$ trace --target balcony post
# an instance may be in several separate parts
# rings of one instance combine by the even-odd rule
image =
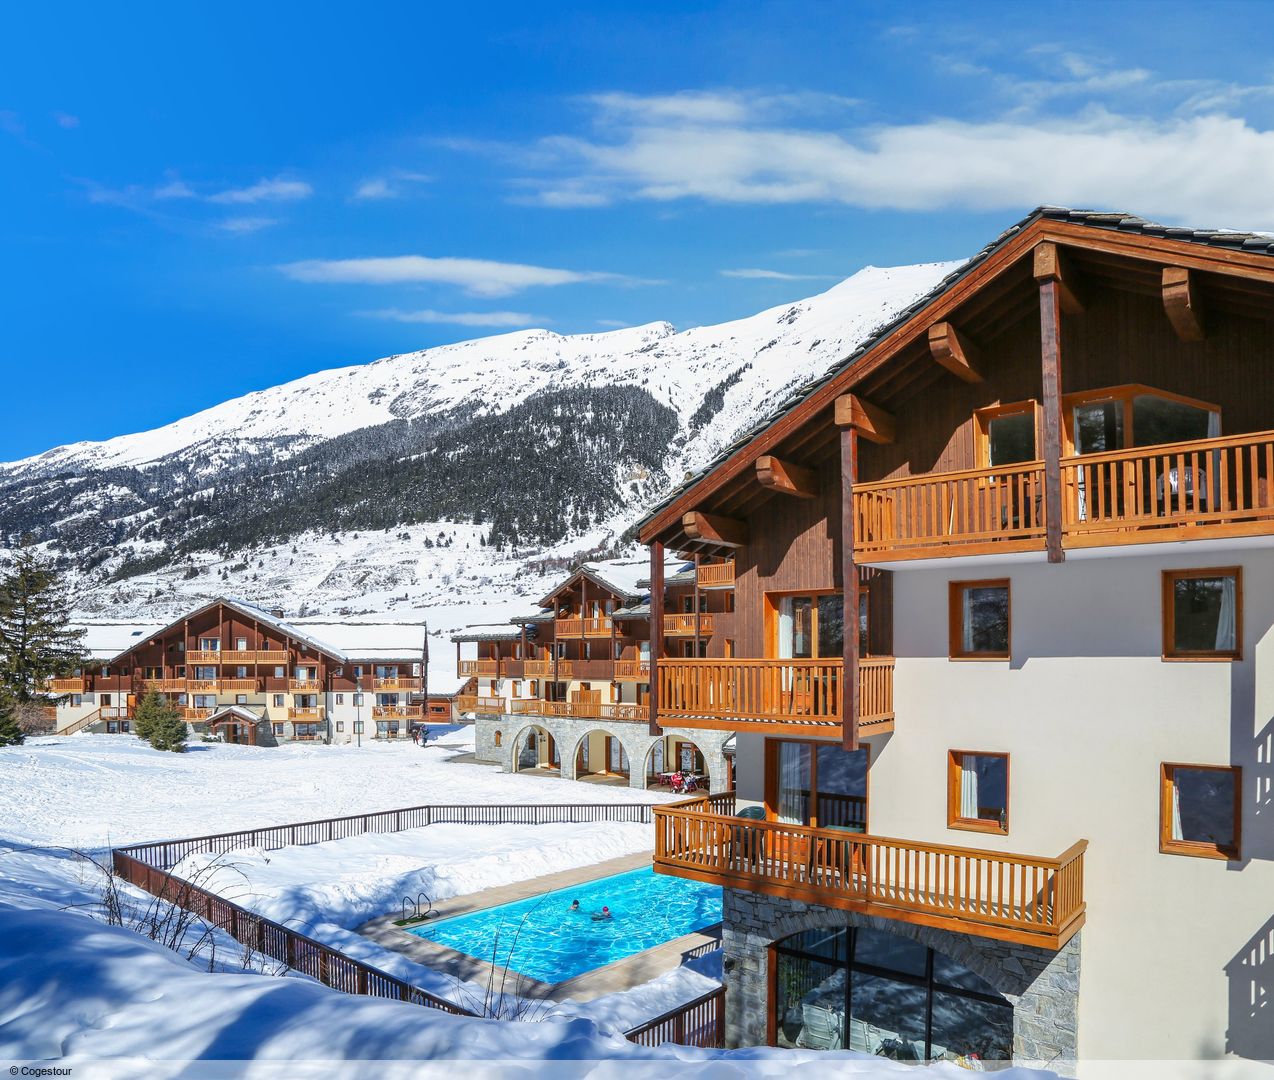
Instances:
[[[650,631],[649,734],[658,736],[661,732],[658,722],[659,688],[658,662],[663,650],[664,551],[663,542],[657,539],[650,544],[651,561],[650,576]]]
[[[1040,295],[1042,396],[1042,455],[1044,463],[1044,499],[1047,559],[1051,563],[1060,563],[1066,558],[1062,545],[1062,491],[1060,465],[1062,434],[1061,409],[1061,316],[1064,305],[1075,311],[1079,306],[1063,276],[1061,257],[1054,244],[1044,243],[1037,246],[1034,256],[1034,275],[1039,285]]]
[[[846,751],[858,749],[859,684],[858,671],[858,575],[854,559],[854,515],[853,488],[857,471],[857,430],[850,425],[840,429],[841,505],[841,554],[843,609],[843,660],[842,683],[842,745]]]
[[[699,575],[700,555],[697,551],[694,556],[694,565],[695,581],[693,593],[694,615],[694,654],[697,659],[700,655],[700,636],[701,632],[700,613],[700,598]]]

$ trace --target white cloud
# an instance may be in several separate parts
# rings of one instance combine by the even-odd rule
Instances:
[[[80,119],[75,115],[60,111],[55,111],[52,115],[58,126],[67,129],[71,129],[78,128],[80,124]]]
[[[380,199],[396,197],[396,193],[390,186],[387,180],[380,178],[362,182],[355,190],[354,199]]]
[[[386,176],[369,178],[360,182],[357,186],[352,197],[355,200],[378,200],[398,198],[406,194],[406,186],[413,184],[432,182],[433,176],[421,173],[397,170]]]
[[[393,257],[298,261],[280,266],[280,270],[294,280],[305,282],[343,284],[394,285],[427,283],[459,286],[471,295],[489,297],[507,296],[531,287],[549,287],[580,283],[610,282],[632,284],[647,283],[618,274],[570,270],[480,259],[407,255]]]
[[[383,309],[357,313],[364,316],[412,324],[450,324],[474,327],[505,328],[549,325],[549,321],[541,316],[514,311],[466,312],[442,312],[431,309],[407,310],[396,308]]]
[[[158,200],[194,198],[197,193],[186,183],[179,178],[175,178],[153,190],[153,197]]]
[[[277,219],[260,216],[240,216],[224,219],[216,224],[216,228],[222,231],[234,234],[248,234],[279,224]]]
[[[308,198],[313,192],[311,185],[302,181],[278,177],[270,179],[262,179],[249,187],[228,189],[206,196],[209,202],[220,204],[253,204],[265,201],[290,201]]]
[[[815,280],[828,278],[825,275],[789,273],[770,269],[754,268],[742,268],[738,269],[726,269],[719,271],[720,275],[728,278],[791,281]]]
[[[556,158],[555,174],[541,179],[537,195],[548,206],[564,191],[574,199],[671,201],[691,198],[739,204],[838,203],[877,209],[918,210],[956,209],[1017,211],[1042,203],[1122,209],[1201,224],[1263,228],[1274,226],[1274,199],[1268,179],[1274,172],[1274,132],[1261,130],[1241,118],[1214,113],[1149,119],[1093,107],[1068,117],[1010,114],[981,122],[950,119],[832,131],[809,126],[739,123],[729,109],[701,111],[712,120],[660,122],[650,117],[668,109],[661,97],[643,122],[612,121],[592,137],[553,137],[537,147]],[[1086,71],[1078,60],[1065,60],[1069,70]]]

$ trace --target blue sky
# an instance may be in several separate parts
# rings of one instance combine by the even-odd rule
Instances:
[[[1264,4],[662,4],[240,4],[7,4],[0,14],[0,356],[10,401],[0,432],[0,460],[155,426],[234,396],[320,369],[531,324],[567,333],[666,319],[681,327],[723,320],[816,292],[861,267],[965,257],[1039,202],[1119,208],[1191,225],[1274,229],[1274,9]]]

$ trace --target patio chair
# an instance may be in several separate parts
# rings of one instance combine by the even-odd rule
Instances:
[[[803,1025],[794,1045],[799,1048],[821,1050],[837,1050],[843,1047],[842,1037],[841,1016],[824,1007],[813,1005],[804,1005],[802,1009]]]
[[[730,861],[734,861],[736,851],[753,855],[759,860],[765,860],[764,835],[759,836],[751,844],[746,838],[752,831],[743,826],[731,827],[731,837],[727,854]],[[763,806],[749,806],[738,811],[734,816],[745,821],[765,821],[766,812]]]

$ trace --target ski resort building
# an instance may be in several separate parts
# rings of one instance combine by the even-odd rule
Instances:
[[[1274,378],[1274,238],[1165,228],[1128,216],[1041,209],[1011,228],[824,377],[809,384],[655,509],[638,528],[651,550],[649,733],[738,734],[735,787],[655,810],[656,870],[723,885],[728,1044],[847,1048],[905,1059],[1013,1060],[1081,1074],[1088,1059],[1274,1058]],[[666,633],[665,552],[731,562],[734,612],[690,654]]]
[[[473,627],[454,635],[458,675],[473,682],[456,703],[461,714],[475,717],[477,758],[501,765],[507,771],[531,771],[573,779],[594,778],[643,788],[669,782],[672,775],[692,776],[707,789],[729,788],[728,731],[699,735],[671,730],[652,736],[649,730],[651,619],[647,562],[585,563],[542,598],[538,609],[507,624]],[[677,560],[666,580],[665,631],[683,656],[707,655],[712,640],[725,632],[732,603],[728,562],[685,563]]]
[[[128,733],[136,705],[144,694],[154,689],[179,707],[195,733],[213,735],[230,742],[264,746],[296,741],[329,743],[410,737],[412,727],[423,722],[426,709],[422,681],[424,629],[420,624],[285,622],[280,615],[237,600],[221,599],[205,605],[164,626],[107,624],[88,627],[86,641],[95,664],[70,678],[53,680],[47,689],[55,697],[56,734],[72,734],[80,730],[113,733]],[[444,685],[444,695],[430,695],[430,720],[443,723],[451,719],[455,686]]]

